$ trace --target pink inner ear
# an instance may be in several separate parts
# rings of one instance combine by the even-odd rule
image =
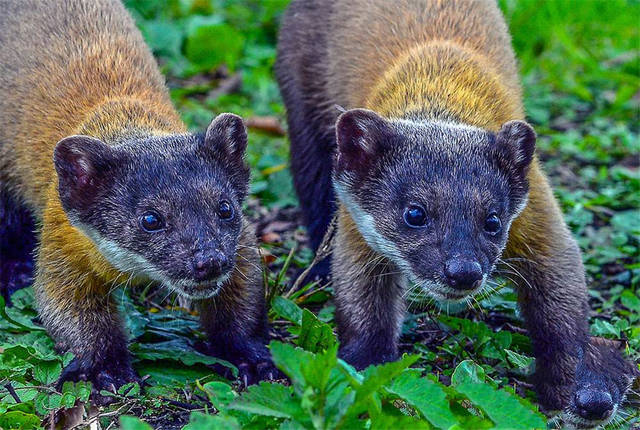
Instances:
[[[78,187],[86,187],[92,185],[92,181],[87,163],[82,157],[75,157],[73,160],[73,164],[74,176],[75,182]]]
[[[363,150],[367,149],[366,145],[363,142],[365,138],[365,132],[353,118],[345,118],[340,125],[340,129],[338,131],[338,141],[341,151],[347,153],[354,154],[354,155]]]
[[[76,182],[79,187],[86,187],[90,185],[91,185],[91,180],[88,175],[84,174],[78,174],[80,175],[76,175]]]

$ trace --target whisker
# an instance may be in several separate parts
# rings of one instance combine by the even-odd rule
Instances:
[[[534,289],[534,288],[530,282],[518,271],[516,267],[500,258],[497,261],[505,265],[509,268],[526,283],[529,288]]]

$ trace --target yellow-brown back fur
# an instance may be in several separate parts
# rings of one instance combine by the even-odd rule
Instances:
[[[422,2],[403,0],[393,2],[360,0],[350,1],[337,1],[330,19],[331,32],[328,37],[326,81],[330,97],[345,108],[365,107],[390,118],[407,117],[432,118],[472,125],[496,132],[508,120],[525,119],[516,61],[507,28],[495,0],[441,0]],[[557,205],[550,195],[542,201],[534,202],[537,211],[525,211],[516,222],[515,235],[510,242],[510,247],[528,252],[539,243],[537,251],[547,255],[549,251],[544,241],[525,240],[517,235],[519,223],[535,223],[535,213],[545,212],[557,219]],[[535,192],[545,193],[547,182],[535,159],[530,176]],[[559,226],[560,234],[568,234],[563,226]]]
[[[444,122],[476,126],[496,133],[508,121],[525,119],[516,61],[505,22],[495,0],[293,0],[285,17],[280,34],[276,70],[288,117],[294,181],[311,238],[318,242],[335,210],[328,202],[334,200],[329,165],[337,166],[334,153],[342,154],[336,139],[337,104],[345,109],[366,108],[390,119],[407,119],[419,123]],[[496,266],[517,284],[521,312],[532,340],[536,362],[535,385],[540,403],[549,410],[571,408],[576,381],[576,357],[588,347],[587,292],[580,252],[562,218],[562,214],[536,157],[528,168],[529,195],[527,205],[510,226],[508,242]],[[397,279],[402,270],[387,269],[391,259],[373,252],[362,235],[375,228],[365,222],[362,232],[352,218],[363,215],[337,199],[338,228],[333,249],[331,273],[336,299],[336,320],[343,358],[359,367],[396,358],[406,280]],[[390,245],[411,247],[408,239],[406,244],[398,240]],[[407,191],[391,181],[397,194]],[[384,189],[386,185],[376,177],[376,185]],[[607,374],[601,363],[596,373]],[[412,157],[408,150],[401,156]]]
[[[105,260],[88,238],[71,226],[59,201],[56,175],[53,162],[53,151],[57,142],[68,135],[87,134],[113,144],[120,138],[140,134],[153,135],[185,132],[185,127],[172,105],[155,61],[131,18],[119,1],[97,0],[81,2],[63,1],[46,4],[36,0],[8,4],[0,23],[6,29],[0,33],[0,160],[0,177],[2,184],[30,208],[38,219],[49,226],[43,233],[42,242],[54,249],[40,249],[41,260],[55,266],[56,254],[75,261],[66,270],[73,270],[78,274],[96,272],[100,279],[82,284],[91,291],[80,289],[70,292],[63,287],[56,290],[70,299],[92,293],[107,280],[124,280]],[[72,274],[68,272],[69,286],[75,285]]]
[[[444,0],[425,2],[406,0],[389,2],[383,1],[337,1],[331,21],[332,31],[328,39],[328,89],[335,100],[346,108],[365,107],[389,117],[397,117],[413,112],[449,119],[490,129],[495,131],[507,120],[524,118],[516,64],[506,26],[493,0]]]
[[[154,59],[131,18],[119,2],[108,0],[43,2],[32,0],[4,5],[0,25],[5,28],[0,35],[0,179],[27,203],[37,216],[41,218],[47,199],[54,197],[47,192],[56,178],[52,160],[55,144],[63,137],[74,134],[90,134],[109,142],[116,136],[137,129],[155,133],[184,132],[185,128],[171,104],[164,82]]]

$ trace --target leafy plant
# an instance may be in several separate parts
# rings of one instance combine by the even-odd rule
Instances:
[[[156,427],[195,429],[407,428],[420,429],[544,428],[545,420],[533,405],[535,398],[527,379],[536,363],[517,308],[516,294],[507,279],[497,281],[494,294],[481,297],[470,309],[443,309],[415,302],[403,327],[401,360],[357,372],[337,357],[331,286],[309,284],[294,292],[288,290],[299,270],[306,268],[313,258],[295,208],[297,204],[288,168],[288,143],[284,134],[284,110],[272,72],[278,23],[289,0],[124,0],[165,74],[172,98],[187,125],[193,130],[205,128],[216,113],[232,111],[248,119],[268,119],[269,128],[251,126],[247,159],[252,169],[251,191],[245,213],[257,224],[263,256],[273,341],[270,346],[276,363],[291,381],[265,382],[245,390],[214,372],[210,366],[236,368],[201,352],[200,343],[205,339],[194,311],[177,305],[177,297],[153,289],[117,291],[130,335],[135,370],[146,380],[144,386],[128,385],[112,395],[114,403],[95,414],[86,403],[91,387],[85,383],[65,383],[58,392],[54,384],[72,354],[60,355],[37,319],[32,288],[14,293],[11,308],[0,302],[0,428],[36,429],[50,427],[50,418],[75,425],[140,430]],[[567,222],[582,248],[590,291],[591,333],[610,338],[625,339],[628,358],[640,359],[640,172],[639,103],[640,75],[638,50],[640,3],[634,0],[593,0],[579,4],[562,0],[500,0],[520,63],[527,115],[539,134],[537,152],[551,180]],[[615,427],[632,428],[640,423],[639,399],[632,394]]]

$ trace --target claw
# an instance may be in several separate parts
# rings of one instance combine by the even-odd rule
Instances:
[[[130,382],[140,381],[132,368],[126,365],[122,366],[113,365],[108,367],[104,366],[96,366],[89,362],[74,359],[64,370],[57,385],[61,386],[66,381],[73,381],[84,380],[91,381],[93,385],[92,396],[93,403],[99,406],[106,405],[115,401],[115,397],[99,395],[102,390],[117,394],[118,388]]]

